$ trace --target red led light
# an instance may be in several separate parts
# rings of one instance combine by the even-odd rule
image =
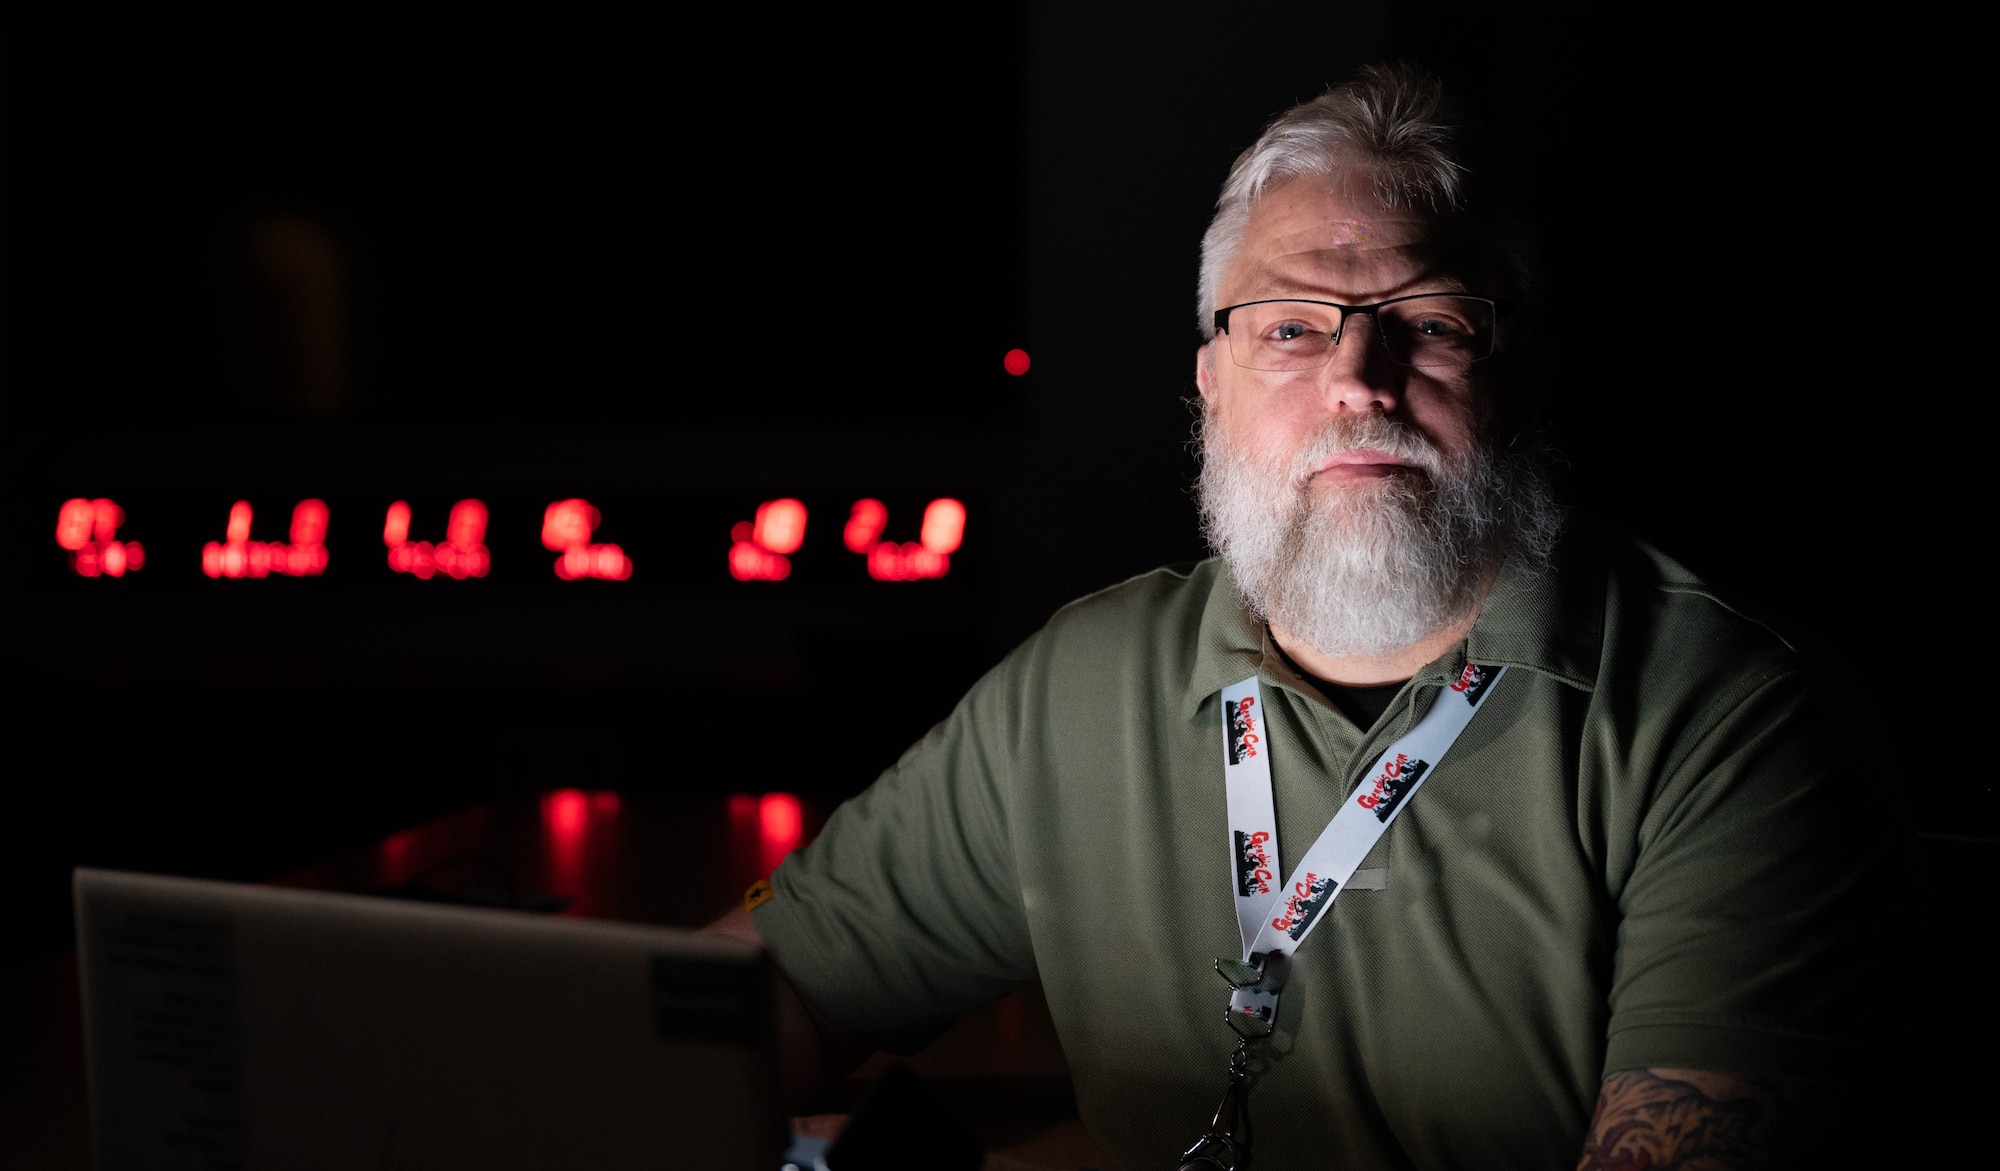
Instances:
[[[617,544],[589,544],[589,538],[602,519],[600,511],[583,499],[569,499],[550,504],[545,511],[542,539],[545,548],[563,553],[554,564],[555,575],[566,581],[586,578],[621,581],[632,576],[633,564]]]
[[[226,529],[226,540],[233,544],[247,542],[253,516],[250,504],[246,501],[239,501],[232,505]]]
[[[878,500],[866,498],[854,502],[843,534],[845,546],[851,552],[865,556],[879,541],[887,520],[887,507]]]
[[[586,839],[589,826],[589,799],[581,790],[564,789],[545,793],[541,798],[544,846],[547,852],[548,876],[555,893],[580,896],[582,889]]]
[[[115,539],[116,530],[125,520],[124,511],[114,502],[105,498],[90,500],[76,498],[67,501],[60,507],[56,535],[57,545],[69,552],[72,572],[85,577],[121,577],[127,572],[142,569],[145,560],[143,547],[138,542],[120,542]]]
[[[802,502],[790,497],[760,503],[753,522],[738,522],[732,526],[732,543],[728,557],[730,573],[737,581],[782,581],[791,574],[789,555],[803,544],[807,521],[807,510]]]
[[[411,510],[408,504],[398,500],[389,507],[385,521],[383,536],[384,544],[392,549],[404,544],[408,541],[411,518]]]
[[[868,558],[868,570],[871,577],[879,581],[915,581],[942,577],[948,572],[950,559],[947,555],[934,552],[915,542],[909,542],[899,545],[893,542],[883,542],[870,551]]]
[[[940,498],[930,502],[924,514],[920,540],[924,549],[940,555],[956,552],[962,542],[966,511],[962,503],[954,499]]]
[[[290,525],[290,543],[251,541],[253,510],[248,501],[239,501],[231,506],[224,543],[206,542],[202,555],[203,573],[212,578],[264,578],[273,573],[288,576],[317,576],[324,573],[330,558],[324,540],[330,521],[330,511],[324,501],[309,498],[295,505]]]
[[[61,548],[71,551],[80,550],[91,539],[95,522],[95,508],[90,500],[78,498],[66,501],[60,508],[55,540]]]
[[[290,528],[290,540],[294,546],[309,546],[324,543],[330,515],[327,505],[318,499],[308,499],[299,503],[295,507]]]
[[[1029,369],[1031,364],[1029,355],[1022,349],[1017,348],[1008,350],[1003,357],[1003,366],[1009,374],[1017,377],[1025,374]]]
[[[921,542],[898,543],[878,540],[887,520],[886,506],[873,498],[854,502],[843,538],[850,551],[864,555],[869,576],[877,581],[898,582],[941,578],[949,572],[951,554],[961,547],[966,516],[965,506],[953,498],[937,498],[926,507],[921,530]]]
[[[766,550],[780,555],[796,552],[803,542],[808,512],[804,505],[796,499],[786,498],[763,503],[757,508],[752,540]]]
[[[760,548],[752,542],[740,541],[732,545],[729,554],[730,572],[735,579],[745,581],[781,581],[790,575],[790,560],[783,556]]]
[[[600,512],[586,501],[579,499],[570,499],[550,504],[545,512],[541,539],[546,549],[561,552],[588,542],[591,534],[600,524]]]
[[[576,837],[584,831],[588,818],[589,806],[587,796],[579,790],[565,789],[548,794],[545,799],[545,822],[554,833],[566,837]]]
[[[427,541],[412,542],[408,541],[412,512],[407,502],[397,501],[390,505],[385,516],[383,535],[388,551],[387,561],[392,571],[427,580],[440,575],[456,580],[485,577],[491,568],[490,552],[483,543],[489,515],[487,505],[476,499],[466,499],[455,503],[448,518],[446,542],[435,545]]]
[[[475,499],[466,499],[455,503],[451,511],[447,531],[447,543],[463,549],[482,544],[486,531],[489,513],[483,502]]]
[[[803,818],[800,803],[795,796],[785,793],[766,793],[758,800],[758,815],[761,841],[760,866],[766,872],[774,869],[785,856],[800,845],[803,835]]]

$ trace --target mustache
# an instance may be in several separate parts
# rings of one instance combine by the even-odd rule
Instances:
[[[1302,445],[1291,461],[1290,478],[1294,486],[1303,486],[1310,480],[1316,468],[1328,458],[1351,451],[1366,449],[1377,450],[1417,467],[1434,477],[1442,476],[1447,469],[1443,453],[1422,433],[1399,421],[1377,413],[1336,415]]]

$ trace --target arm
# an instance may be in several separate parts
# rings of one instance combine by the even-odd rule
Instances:
[[[1812,1124],[1834,1122],[1823,1092],[1795,1080],[1698,1070],[1657,1067],[1617,1072],[1604,1081],[1576,1171],[1665,1171],[1674,1167],[1694,1171],[1731,1171],[1806,1165],[1802,1156],[1824,1152],[1806,1150],[1817,1139],[1831,1136],[1832,1128]]]
[[[1845,701],[1816,675],[1788,668],[1748,687],[1712,685],[1712,705],[1663,738],[1687,743],[1655,782],[1628,841],[1633,853],[1620,874],[1616,939],[1604,1078],[1579,1168],[1768,1168],[1867,1160],[1886,1125],[1860,1088],[1896,1079],[1872,1050],[1883,964],[1896,953],[1882,933],[1895,919],[1878,904],[1886,889],[1877,867],[1896,840],[1892,814],[1868,787],[1866,742],[1853,733]]]
[[[807,1007],[787,977],[773,964],[782,1100],[787,1113],[802,1114],[812,1111],[827,1089],[869,1055],[866,1048],[819,1019]],[[736,938],[763,947],[763,941],[747,908],[740,904],[703,930]]]

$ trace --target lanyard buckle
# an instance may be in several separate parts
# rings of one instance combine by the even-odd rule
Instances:
[[[1284,981],[1288,958],[1283,953],[1273,952],[1251,957],[1251,961],[1216,960],[1215,969],[1232,991],[1224,1020],[1243,1042],[1264,1039],[1275,1030],[1279,993]]]

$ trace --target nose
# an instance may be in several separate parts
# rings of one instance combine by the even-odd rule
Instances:
[[[1338,341],[1332,348],[1328,365],[1322,369],[1321,396],[1328,412],[1379,410],[1392,415],[1399,405],[1400,367],[1392,361],[1376,332],[1379,327],[1372,314],[1349,314],[1342,323]]]

